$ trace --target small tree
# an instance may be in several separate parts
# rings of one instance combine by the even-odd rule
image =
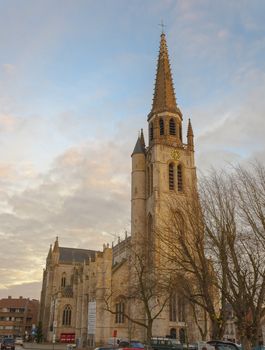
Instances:
[[[43,338],[42,327],[42,322],[39,322],[36,330],[36,334],[35,338],[37,342],[38,343],[42,342]]]

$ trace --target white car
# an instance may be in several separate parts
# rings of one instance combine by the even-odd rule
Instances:
[[[19,337],[18,336],[15,340],[15,345],[23,345],[23,338]]]

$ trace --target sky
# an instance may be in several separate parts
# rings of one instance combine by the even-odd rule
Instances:
[[[188,118],[191,118],[195,137],[195,155],[198,173],[207,173],[212,167],[222,169],[233,164],[247,164],[255,159],[265,164],[265,2],[261,0],[69,0],[0,0],[0,255],[0,298],[10,295],[39,298],[43,268],[50,244],[58,237],[60,246],[102,249],[103,244],[115,241],[127,231],[130,232],[130,187],[131,155],[140,129],[147,130],[147,116],[151,108],[161,29],[158,23],[164,22],[177,101],[183,115],[183,129],[186,134]]]

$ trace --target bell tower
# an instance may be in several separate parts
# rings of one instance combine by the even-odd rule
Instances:
[[[139,242],[140,236],[144,235],[152,245],[155,241],[154,232],[159,223],[159,219],[166,209],[165,202],[170,195],[176,195],[181,197],[189,195],[189,189],[196,189],[197,184],[194,157],[194,137],[190,118],[187,124],[187,142],[185,143],[183,139],[183,116],[177,104],[175,94],[165,33],[161,32],[160,45],[157,66],[152,107],[147,119],[148,123],[148,147],[145,146],[143,132],[138,138],[132,156],[132,166],[131,229],[132,239]]]

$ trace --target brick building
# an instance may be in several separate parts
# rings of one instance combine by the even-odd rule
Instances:
[[[29,335],[31,334],[33,325],[36,325],[37,321],[38,314],[39,308],[39,301],[34,299],[24,298],[22,296],[18,298],[13,298],[10,296],[7,298],[0,299],[0,338],[7,337],[23,337],[28,334]]]

